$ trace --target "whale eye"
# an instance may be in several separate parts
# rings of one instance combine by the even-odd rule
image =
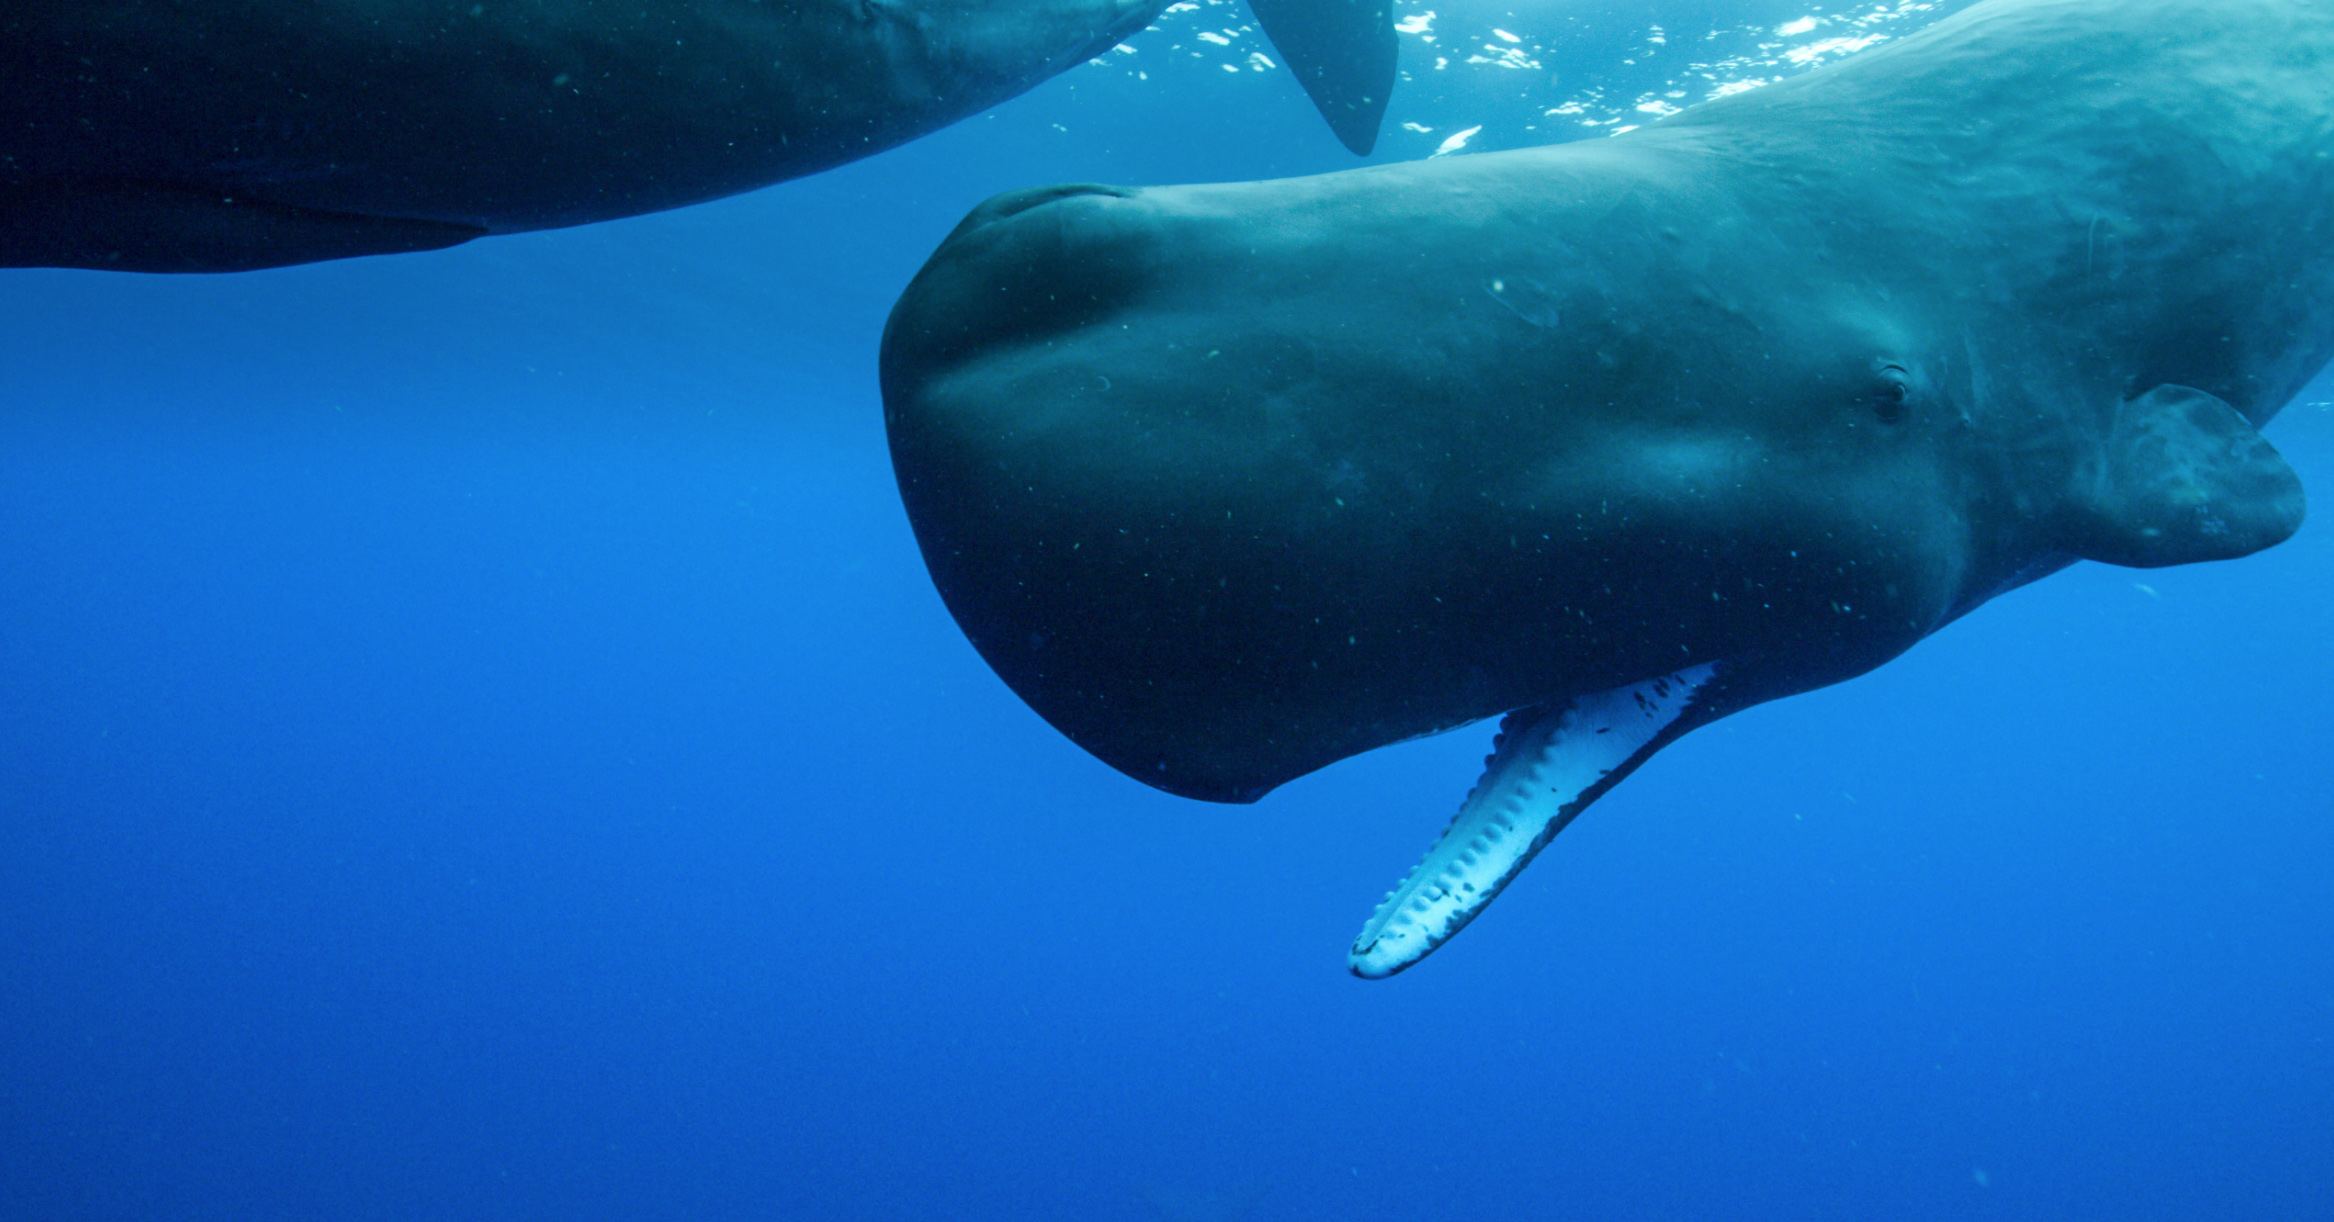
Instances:
[[[1876,416],[1884,422],[1893,423],[1904,418],[1912,392],[1912,377],[1907,369],[1900,365],[1886,364],[1878,370],[1876,386],[1868,393],[1868,400]]]

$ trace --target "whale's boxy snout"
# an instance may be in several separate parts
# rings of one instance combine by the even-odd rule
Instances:
[[[1037,342],[1093,321],[1134,297],[1154,262],[1148,252],[1156,244],[1136,189],[1075,182],[1018,190],[991,197],[968,214],[939,246],[896,304],[884,331],[882,366],[886,386],[897,389],[987,350]]]
[[[1136,192],[1132,189],[1104,184],[1082,183],[1065,183],[1018,189],[994,196],[974,208],[949,234],[947,241],[951,241],[989,225],[1052,202],[1083,196],[1104,196],[1118,198],[1132,198]]]

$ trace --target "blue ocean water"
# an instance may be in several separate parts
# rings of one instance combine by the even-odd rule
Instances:
[[[1474,779],[1488,727],[1366,754],[1240,808],[1170,799],[1109,771],[1042,724],[983,667],[931,591],[890,481],[873,362],[884,311],[955,219],[989,192],[1051,180],[1166,182],[1314,173],[1352,165],[1280,72],[1223,72],[1245,55],[1165,30],[984,117],[830,174],[686,211],[423,254],[201,278],[0,271],[0,1219],[693,1219],[2158,1218],[2334,1216],[2334,751],[2334,529],[2323,523],[2248,561],[2142,573],[2086,564],[1997,601],[1867,678],[1744,713],[1680,741],[1571,828],[1482,921],[1416,971],[1378,984],[1345,975],[1345,945]],[[1473,124],[1472,151],[1615,126],[1668,79],[1623,60],[1715,31],[1780,29],[1807,5],[1638,3],[1445,13],[1411,41],[1382,159],[1425,155]],[[2268,430],[2314,489],[2334,488],[2334,383],[2320,382]],[[1428,69],[1437,49],[1498,43],[1533,61]]]

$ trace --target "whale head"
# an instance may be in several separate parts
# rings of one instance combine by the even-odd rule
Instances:
[[[966,219],[904,296],[886,334],[883,379],[897,471],[940,590],[984,656],[1048,719],[1116,767],[1176,793],[1241,800],[1347,754],[1694,661],[1786,648],[1808,686],[1869,668],[1925,634],[2003,576],[1963,473],[1971,376],[1952,335],[1868,285],[1845,293],[1781,255],[1789,235],[1743,233],[1662,159],[1639,160],[1620,182],[1596,147],[1474,159],[1468,175],[1410,165],[1294,182],[1141,190],[1069,185],[1001,196]]]

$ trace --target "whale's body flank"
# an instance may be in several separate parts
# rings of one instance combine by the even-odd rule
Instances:
[[[477,236],[580,224],[692,204],[816,172],[892,147],[1008,99],[1134,35],[1167,7],[1164,0],[765,0],[505,0],[479,5],[434,0],[12,0],[0,9],[0,266],[75,266],[109,270],[226,271],[445,246]],[[1368,151],[1393,80],[1396,46],[1386,0],[1258,0],[1256,10],[1290,67],[1348,146]]]

